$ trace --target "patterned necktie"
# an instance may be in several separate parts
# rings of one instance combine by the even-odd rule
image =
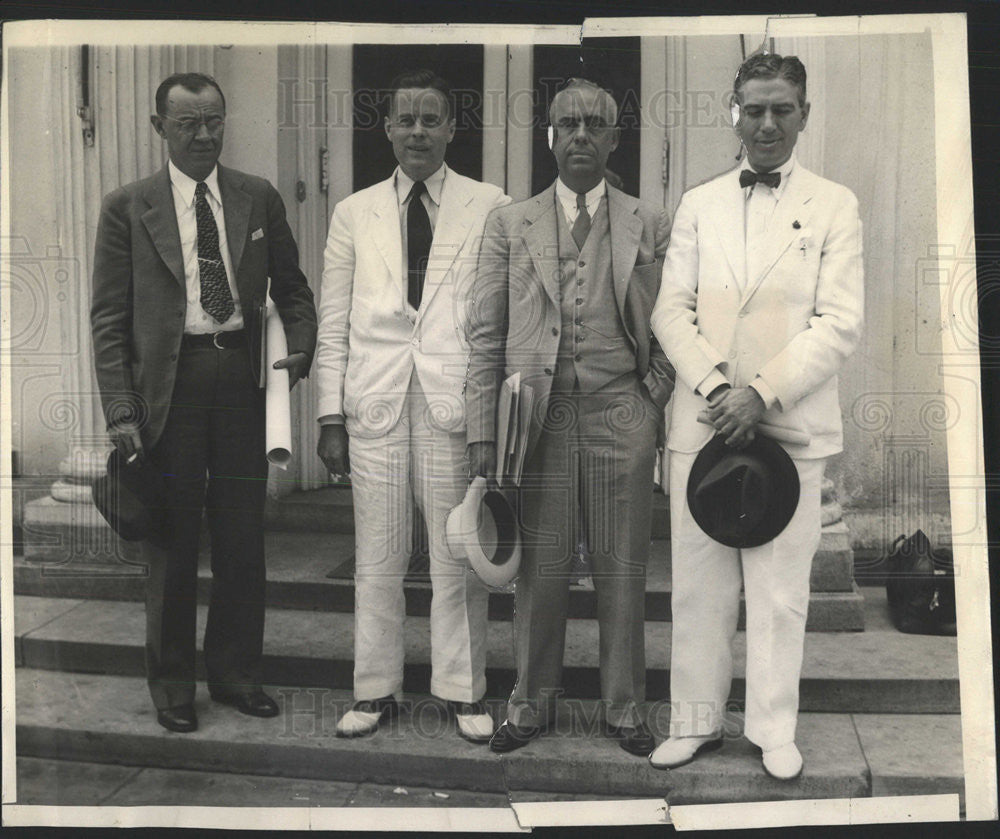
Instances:
[[[577,193],[577,205],[578,213],[572,229],[572,235],[578,249],[582,251],[583,247],[591,228],[591,218],[588,212],[586,204],[586,194],[582,193]]]
[[[197,182],[196,189],[197,248],[200,284],[200,302],[204,311],[219,323],[224,323],[233,315],[235,308],[220,250],[219,231],[213,214],[206,197],[207,185],[203,182]]]
[[[745,169],[740,172],[739,181],[741,188],[745,188],[758,182],[775,189],[779,186],[781,179],[781,172],[758,173],[749,169]]]
[[[408,300],[413,309],[419,309],[422,297],[426,269],[433,236],[429,216],[420,196],[427,190],[424,182],[415,182],[409,194],[407,216],[407,248]]]

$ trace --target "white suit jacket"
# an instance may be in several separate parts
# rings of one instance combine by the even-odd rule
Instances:
[[[407,284],[403,268],[399,205],[393,177],[360,191],[339,202],[333,212],[324,257],[324,267],[319,306],[319,336],[313,371],[318,385],[318,417],[343,413],[349,435],[375,437],[385,434],[398,423],[414,367],[431,408],[434,421],[442,430],[460,432],[465,428],[463,389],[470,352],[465,333],[468,306],[485,219],[491,209],[511,202],[497,186],[472,180],[446,168],[420,309],[415,314],[406,302]]]
[[[654,334],[678,372],[667,447],[678,452],[697,452],[711,437],[714,429],[695,420],[708,403],[695,390],[715,367],[735,386],[747,386],[758,374],[778,398],[762,421],[806,432],[812,440],[809,446],[784,445],[791,457],[822,458],[842,450],[842,427],[836,373],[858,344],[863,316],[862,236],[857,200],[851,191],[796,164],[768,225],[763,272],[754,277],[745,276],[744,191],[739,185],[739,167],[685,193],[676,214],[651,323]]]

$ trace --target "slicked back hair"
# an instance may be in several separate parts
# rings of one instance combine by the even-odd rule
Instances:
[[[197,72],[174,73],[160,83],[155,94],[155,103],[156,111],[159,116],[166,116],[167,98],[170,90],[178,85],[193,93],[198,93],[207,87],[212,87],[219,93],[225,111],[225,98],[220,86],[212,76]]]
[[[401,72],[390,82],[389,91],[388,113],[391,115],[396,93],[401,89],[433,89],[439,92],[444,99],[447,109],[447,117],[450,119],[455,117],[455,105],[451,88],[446,80],[430,69],[420,69]]]
[[[767,54],[760,53],[751,56],[745,60],[738,70],[734,84],[734,91],[737,95],[745,83],[752,79],[768,79],[781,78],[798,88],[798,102],[800,107],[804,107],[806,100],[806,69],[797,56],[783,56],[776,54]]]
[[[614,97],[607,89],[596,83],[587,79],[574,77],[567,80],[566,84],[553,96],[549,109],[548,116],[550,125],[554,125],[553,118],[554,109],[559,98],[565,93],[574,89],[593,89],[603,94],[610,101],[614,115],[614,124],[617,124],[618,114],[618,106]]]

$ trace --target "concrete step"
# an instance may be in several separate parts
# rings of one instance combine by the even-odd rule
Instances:
[[[336,719],[351,703],[350,693],[332,690],[272,689],[285,713],[272,720],[251,719],[208,701],[203,686],[196,705],[201,725],[196,733],[179,736],[156,726],[144,682],[137,678],[58,673],[22,669],[17,671],[18,745],[20,755],[180,769],[190,769],[355,782],[410,783],[419,778],[422,785],[493,792],[516,790],[665,797],[672,803],[709,803],[722,801],[860,797],[871,795],[871,776],[849,715],[803,714],[799,727],[799,744],[808,767],[799,781],[784,784],[765,777],[755,748],[739,735],[740,717],[733,715],[734,730],[722,749],[712,757],[669,772],[655,770],[643,759],[628,755],[601,734],[595,703],[563,702],[558,711],[556,730],[514,754],[499,756],[459,738],[441,703],[429,697],[415,697],[401,716],[370,737],[354,740],[333,737]],[[664,702],[650,722],[662,738],[666,715]]]
[[[672,804],[963,792],[960,717],[802,713],[796,739],[806,761],[802,778],[788,784],[771,780],[762,772],[758,751],[742,737],[742,716],[732,713],[722,750],[670,772],[655,770],[644,760],[628,755],[601,734],[596,702],[561,701],[554,730],[519,751],[501,757],[459,738],[441,703],[429,696],[408,696],[402,714],[371,737],[353,740],[334,737],[335,720],[352,703],[348,691],[271,687],[283,714],[271,720],[249,718],[209,701],[203,684],[195,701],[201,727],[194,734],[174,735],[156,725],[145,684],[138,678],[19,669],[15,673],[18,714],[17,733],[19,763],[27,758],[54,758],[145,768],[131,777],[107,768],[98,778],[111,795],[101,802],[131,805],[185,803],[246,805],[250,796],[261,806],[295,804],[302,796],[332,807],[361,802],[348,784],[382,785],[360,797],[372,806],[385,802],[390,784],[447,790],[453,806],[499,806],[495,794],[508,794],[510,801],[585,799],[589,797],[665,798]],[[650,707],[649,722],[658,741],[665,736],[669,720],[666,702]],[[33,773],[65,778],[58,765],[34,763]],[[73,794],[81,804],[86,794],[77,777]],[[414,806],[419,802],[396,798],[392,803]],[[288,778],[314,781],[296,786]],[[503,713],[499,702],[490,711]]]
[[[275,530],[338,533],[354,533],[352,492],[349,484],[313,490],[292,492],[279,498],[268,498],[265,510],[265,524],[268,529]],[[669,522],[668,499],[662,492],[654,491],[653,496],[653,518],[652,539],[669,539]]]
[[[801,708],[807,711],[889,713],[958,713],[959,705],[957,654],[955,638],[904,635],[890,626],[884,593],[875,591],[865,604],[866,633],[810,633],[806,641],[801,688]],[[131,601],[99,601],[19,595],[15,598],[15,663],[27,667],[136,676],[143,674],[145,624],[143,604]],[[265,680],[277,684],[350,688],[353,676],[353,615],[346,612],[310,612],[302,610],[272,609],[267,613],[264,666]],[[593,698],[600,696],[598,662],[599,632],[596,620],[582,619],[568,622],[563,681],[567,696]],[[488,696],[507,697],[515,681],[512,622],[491,622],[487,654]],[[668,695],[671,623],[646,622],[647,696],[653,701]],[[407,619],[405,689],[420,693],[429,691],[429,619],[417,616]],[[736,673],[745,667],[745,633],[739,632],[736,641]],[[738,702],[744,694],[744,682],[740,676],[734,680],[733,699]],[[200,606],[198,637],[202,637],[207,608]]]
[[[326,611],[354,611],[354,588],[350,560],[354,552],[354,535],[337,533],[268,531],[265,535],[268,572],[267,604],[269,608]],[[27,595],[86,599],[144,600],[145,569],[135,553],[108,553],[108,561],[81,560],[82,552],[72,562],[19,557],[14,562],[15,593]],[[821,551],[813,562],[812,590],[807,627],[809,631],[858,631],[864,629],[863,597],[851,578],[852,560],[849,548],[842,547],[847,535],[829,527],[824,533]],[[647,570],[646,621],[670,621],[670,540],[654,540],[651,545],[650,561]],[[571,587],[569,614],[574,619],[595,619],[597,612],[596,593],[591,585]],[[429,582],[408,579],[405,584],[408,615],[428,616],[432,592]],[[489,600],[491,620],[513,620],[513,595],[494,593]],[[207,604],[211,578],[207,539],[199,567],[199,601]],[[744,613],[741,607],[740,626],[744,626]]]

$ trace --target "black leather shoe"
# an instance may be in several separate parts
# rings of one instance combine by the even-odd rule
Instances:
[[[619,741],[620,748],[631,754],[644,757],[648,757],[655,747],[655,741],[647,726],[640,721],[637,726],[613,726],[606,723],[605,730],[608,736]]]
[[[187,733],[195,731],[198,726],[197,716],[192,704],[157,710],[157,720],[160,725],[171,731],[179,733]]]
[[[493,735],[489,743],[490,750],[495,753],[508,753],[524,746],[544,732],[542,727],[520,727],[509,721],[504,721]]]
[[[279,708],[276,702],[260,689],[249,693],[215,693],[211,695],[212,700],[219,703],[233,706],[241,713],[251,716],[265,718],[276,717],[279,713]]]

